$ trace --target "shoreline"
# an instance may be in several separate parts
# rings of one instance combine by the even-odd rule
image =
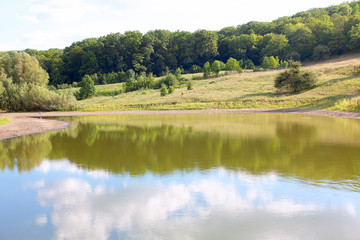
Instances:
[[[360,120],[360,113],[344,112],[338,112],[325,110],[301,109],[207,109],[203,110],[145,110],[123,111],[107,111],[85,112],[46,112],[24,113],[0,113],[0,118],[7,118],[12,120],[13,122],[0,126],[0,140],[1,140],[39,133],[67,128],[70,123],[52,119],[42,119],[50,117],[85,116],[112,115],[142,115],[175,114],[203,114],[226,113],[285,113],[309,115],[316,116],[337,117],[341,118],[358,119]]]

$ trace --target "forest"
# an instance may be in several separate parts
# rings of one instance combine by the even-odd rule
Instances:
[[[23,50],[28,54],[37,58],[42,68],[49,72],[49,85],[58,86],[80,82],[84,75],[96,75],[104,83],[124,82],[128,78],[151,73],[155,76],[163,76],[180,68],[183,73],[192,73],[201,72],[205,63],[217,61],[224,62],[231,58],[237,59],[243,69],[253,69],[263,65],[264,59],[275,58],[279,62],[291,59],[297,61],[321,61],[335,55],[357,51],[360,46],[360,0],[324,8],[318,8],[298,13],[289,17],[282,17],[271,22],[251,22],[242,25],[226,27],[218,31],[198,30],[194,32],[181,31],[155,30],[143,34],[138,31],[128,31],[124,33],[113,33],[97,38],[91,38],[76,42],[64,49],[51,49],[43,51],[29,49]]]

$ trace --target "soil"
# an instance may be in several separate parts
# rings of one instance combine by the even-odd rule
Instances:
[[[76,116],[112,115],[128,115],[130,114],[135,115],[164,114],[196,114],[200,113],[204,114],[219,113],[284,113],[301,114],[321,116],[338,117],[345,118],[360,119],[360,113],[338,112],[323,110],[286,109],[211,109],[209,110],[162,110],[148,111],[144,110],[132,111],[108,111],[86,112],[48,112],[26,113],[0,113],[0,118],[7,118],[12,120],[12,122],[4,125],[0,125],[0,140],[26,135],[48,131],[62,129],[67,127],[69,123],[52,119],[47,119],[47,117]]]

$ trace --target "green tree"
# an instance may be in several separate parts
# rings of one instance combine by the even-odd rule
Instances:
[[[210,77],[211,73],[211,67],[209,62],[206,62],[203,67],[203,77],[206,78]]]
[[[264,36],[263,41],[264,48],[261,50],[261,54],[265,56],[280,56],[281,58],[285,57],[286,54],[289,47],[288,43],[289,41],[286,37],[285,35],[271,33]]]
[[[96,89],[94,83],[92,79],[89,75],[85,75],[80,83],[80,89],[78,93],[76,95],[77,99],[81,100],[86,99],[94,95],[95,95]]]
[[[94,53],[90,51],[86,51],[82,56],[82,64],[80,68],[79,72],[81,76],[90,75],[99,72],[99,68],[96,57]]]
[[[175,75],[178,80],[181,76],[182,70],[179,68],[177,68],[175,72]]]
[[[16,84],[24,82],[40,86],[43,86],[48,84],[49,75],[45,70],[41,68],[38,61],[35,57],[31,57],[31,56],[24,52],[17,52],[13,52],[3,53],[0,56],[1,60],[0,67],[0,74],[4,74],[7,78],[11,78],[13,83]]]
[[[49,89],[47,85],[48,81],[48,74],[40,66],[36,58],[31,56],[24,52],[9,52],[0,54],[0,109],[19,111],[37,111],[66,110],[72,109],[74,106],[74,96],[68,92],[58,93]]]
[[[203,64],[203,63],[211,60],[216,56],[218,55],[218,36],[216,32],[204,30],[199,30],[194,33],[194,41],[195,41],[193,50],[194,58],[197,64]]]
[[[360,24],[356,24],[358,25],[353,26],[349,32],[348,34],[349,38],[349,42],[348,47],[351,49],[356,49],[360,47]]]
[[[262,65],[261,63],[262,68],[266,69],[270,68],[270,66],[269,57],[264,56],[266,57],[263,58]]]
[[[233,58],[229,58],[226,63],[226,70],[229,71],[233,71],[242,72],[242,69],[241,69],[239,61],[237,61],[237,60]]]
[[[322,61],[328,59],[330,56],[330,50],[328,46],[322,45],[318,45],[318,46],[314,48],[313,57],[314,60],[320,60]]]
[[[302,23],[298,23],[296,24],[287,24],[284,26],[284,30],[283,30],[288,39],[291,46],[292,51],[294,51],[301,55],[301,59],[306,59],[312,56],[313,50],[314,45],[316,44],[316,40],[314,35],[313,35],[312,31],[309,27]]]
[[[167,84],[162,84],[160,90],[160,94],[161,96],[165,96],[168,95],[168,89],[166,85]]]
[[[168,94],[172,94],[174,92],[175,88],[173,86],[169,86],[168,90]]]
[[[298,62],[291,62],[290,64],[292,68],[292,69],[282,72],[276,77],[275,82],[275,88],[280,89],[282,89],[286,91],[289,91],[295,94],[307,90],[314,88],[316,85],[317,79],[315,74],[311,72],[300,70],[301,64]]]
[[[273,69],[274,69],[278,68],[279,64],[279,59],[274,57],[275,56],[270,56],[268,60],[268,68]]]
[[[284,60],[285,61],[281,60],[280,63],[280,67],[285,68],[286,68],[290,65],[289,64],[288,62]]]
[[[214,72],[216,77],[218,77],[219,73],[221,70],[221,65],[219,61],[217,59],[216,62],[215,60],[211,66],[211,71]]]

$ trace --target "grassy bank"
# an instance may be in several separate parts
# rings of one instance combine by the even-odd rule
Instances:
[[[319,79],[318,86],[312,90],[295,95],[278,93],[274,86],[274,79],[280,70],[261,72],[247,72],[239,74],[229,75],[206,80],[195,80],[193,86],[193,90],[187,90],[186,85],[174,90],[176,92],[161,98],[159,90],[141,90],[133,92],[107,96],[96,96],[89,99],[77,102],[80,111],[106,110],[163,109],[198,109],[221,108],[300,108],[323,109],[342,111],[360,111],[360,68],[360,55],[356,54],[322,62],[305,65],[304,68],[316,73]],[[114,84],[110,85],[97,86],[99,91],[115,91],[121,89],[121,84]]]

